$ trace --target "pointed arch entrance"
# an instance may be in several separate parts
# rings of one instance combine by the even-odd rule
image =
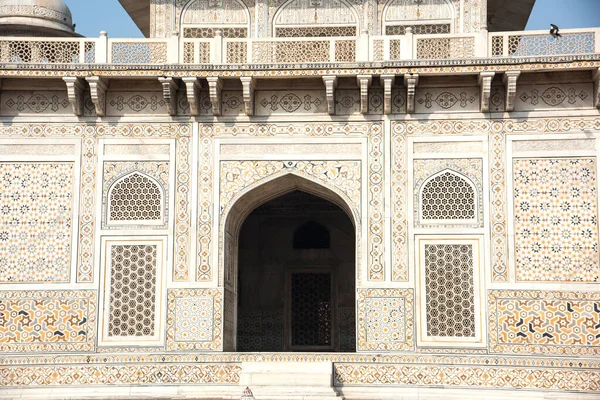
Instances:
[[[341,191],[305,177],[290,173],[275,177],[239,195],[223,214],[222,234],[223,246],[222,263],[225,294],[224,311],[224,351],[355,351],[356,279],[359,239],[358,210]]]

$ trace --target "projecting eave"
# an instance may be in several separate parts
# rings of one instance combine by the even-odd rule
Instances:
[[[141,31],[145,37],[149,37],[150,33],[150,0],[119,0],[122,6],[125,10],[130,16]]]
[[[524,30],[536,0],[488,0],[488,28],[490,32],[511,31],[517,31]],[[146,37],[149,37],[150,31],[150,0],[119,0],[120,3]]]
[[[488,0],[488,29],[490,32],[513,31],[519,31],[524,30],[527,23],[536,0]]]

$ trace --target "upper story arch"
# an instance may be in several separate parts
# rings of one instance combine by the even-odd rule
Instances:
[[[452,33],[459,30],[457,21],[459,21],[458,9],[460,9],[460,0],[390,0],[381,2],[379,12],[381,33],[387,35],[401,35],[405,34],[406,28],[411,27],[414,34],[435,34]]]
[[[356,8],[345,0],[289,0],[277,9],[272,20],[271,36],[276,37],[320,37],[343,36],[358,36],[361,27],[359,14]]]
[[[181,20],[180,24],[182,37],[187,38],[210,38],[214,37],[217,30],[221,30],[223,37],[230,38],[245,38],[251,36],[252,19],[250,10],[247,5],[240,0],[190,0],[185,6],[181,14]]]

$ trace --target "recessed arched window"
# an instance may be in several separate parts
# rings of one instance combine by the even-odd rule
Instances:
[[[385,6],[383,12],[383,27],[382,31],[386,35],[404,35],[408,27],[412,28],[413,34],[447,34],[452,32],[453,21],[454,17],[454,8],[449,0],[390,0]]]
[[[115,182],[110,189],[108,195],[108,210],[107,217],[109,223],[123,223],[127,224],[136,223],[147,223],[151,224],[162,223],[164,206],[163,191],[160,186],[155,180],[140,172],[134,172],[123,177]]]
[[[309,221],[298,227],[294,233],[293,242],[293,249],[330,249],[330,234],[328,229],[322,225],[313,221]]]
[[[428,179],[422,186],[420,196],[420,218],[422,222],[460,223],[477,221],[477,202],[476,189],[473,183],[467,178],[453,171],[447,170],[439,173]]]

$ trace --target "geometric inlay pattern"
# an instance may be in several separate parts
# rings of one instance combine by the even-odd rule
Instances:
[[[526,291],[490,291],[489,296],[490,318],[490,349],[495,352],[526,353],[537,353],[591,355],[600,355],[600,293]]]
[[[167,339],[167,350],[222,350],[222,292],[217,289],[170,289],[168,294]]]
[[[130,337],[153,336],[155,332],[155,321],[157,289],[157,245],[112,245],[111,250],[111,268],[108,337]]]
[[[405,303],[403,298],[370,298],[366,299],[366,307],[371,313],[367,314],[366,330],[367,340],[374,342],[391,342],[404,341],[404,325]]]
[[[136,221],[161,220],[162,206],[162,193],[160,187],[149,178],[136,172],[121,179],[114,184],[110,192],[110,200],[109,198],[110,210],[109,217],[110,221]]]
[[[474,273],[473,246],[464,244],[426,244],[424,249],[425,253],[425,275],[426,301],[427,335],[437,337],[475,337]]]
[[[392,351],[413,350],[413,289],[363,289],[358,291],[358,350],[363,351],[381,350],[386,351]]]
[[[43,123],[15,123],[0,125],[0,134],[4,137],[22,138],[33,143],[44,138],[48,139],[69,137],[81,139],[82,149],[81,168],[76,172],[81,183],[78,222],[78,229],[76,273],[78,283],[88,283],[94,280],[94,235],[96,224],[95,205],[96,201],[97,179],[99,172],[97,163],[98,145],[98,138],[107,137],[134,138],[171,138],[177,142],[179,167],[178,165],[177,187],[178,191],[176,222],[177,269],[181,270],[182,261],[180,256],[182,247],[187,248],[184,243],[189,243],[191,231],[182,228],[182,226],[191,226],[188,221],[191,216],[190,161],[190,140],[192,127],[190,123],[181,124],[167,123],[90,124],[84,123],[45,122]],[[183,162],[185,154],[188,162]],[[165,199],[170,197],[165,194]]]
[[[175,312],[177,318],[176,325],[175,340],[180,341],[208,341],[212,340],[212,323],[214,304],[213,306],[214,298],[206,296],[192,296],[194,297],[180,298],[176,299]]]
[[[69,162],[51,162],[49,163],[0,163],[0,282],[8,283],[35,282],[68,282],[71,259],[71,254],[74,177],[74,164]]]
[[[517,281],[548,281],[597,282],[599,278],[596,173],[596,158],[547,158],[543,159],[514,159],[514,203],[516,274]]]
[[[69,351],[90,351],[94,350],[96,291],[33,291],[29,292],[4,291],[0,293],[0,352]]]

